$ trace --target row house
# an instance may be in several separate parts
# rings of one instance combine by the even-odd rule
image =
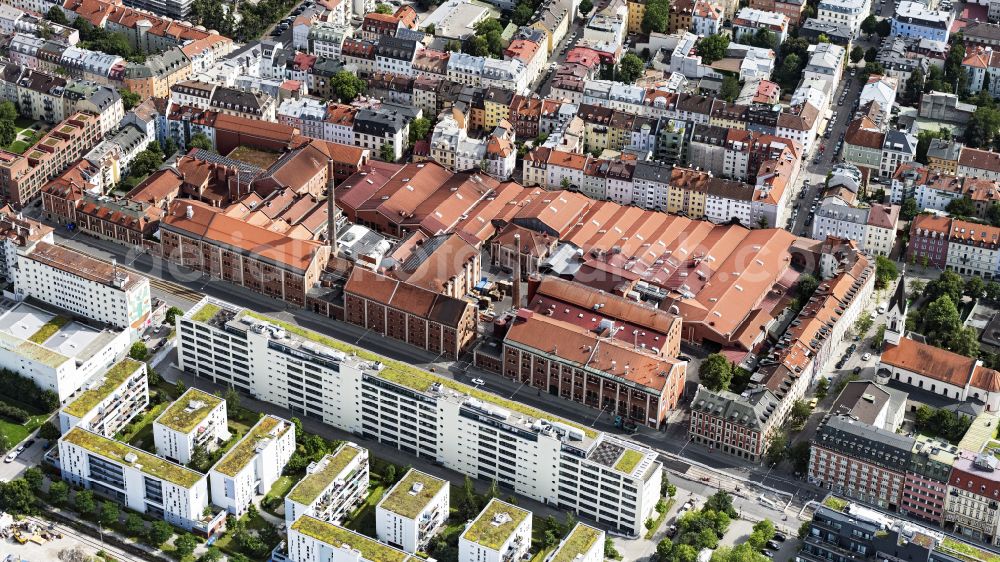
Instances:
[[[987,225],[933,215],[918,215],[911,224],[910,233],[910,243],[907,248],[907,259],[914,262],[925,263],[958,272],[963,275],[979,275],[986,279],[995,278],[1000,272],[1000,229]]]
[[[888,256],[895,244],[900,207],[896,205],[875,204],[869,207],[852,206],[836,196],[824,199],[814,214],[814,219],[810,235],[814,240],[824,240],[830,236],[854,240],[858,243],[859,248],[872,254]]]

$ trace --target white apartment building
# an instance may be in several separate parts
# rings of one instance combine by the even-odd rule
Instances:
[[[732,23],[732,39],[738,43],[750,43],[755,34],[761,29],[766,29],[772,32],[776,38],[776,44],[780,45],[787,37],[789,25],[789,17],[783,14],[746,7],[740,9]]]
[[[100,378],[92,382],[59,412],[59,422],[61,433],[65,434],[74,427],[79,427],[106,437],[112,437],[148,406],[149,399],[146,363],[128,359],[124,359],[109,370]]]
[[[885,132],[880,165],[880,170],[882,178],[891,178],[901,164],[911,162],[916,158],[917,137],[907,132],[890,129]]]
[[[573,529],[550,556],[546,558],[547,562],[561,561],[584,562],[601,562],[605,560],[604,553],[605,533],[601,530],[578,522]]]
[[[367,497],[370,479],[368,451],[351,442],[345,442],[336,451],[309,465],[305,476],[289,492],[285,498],[285,520],[288,528],[301,516],[309,516],[337,524]]]
[[[856,36],[860,29],[860,23],[871,13],[871,0],[821,0],[818,7],[817,18],[820,22],[830,23],[845,26]]]
[[[494,498],[465,530],[459,538],[459,562],[505,562],[519,559],[529,553],[531,543],[532,516],[531,512]]]
[[[98,330],[50,313],[22,302],[0,316],[0,368],[7,368],[33,380],[40,388],[54,391],[63,402],[92,380],[108,370],[127,352],[130,342],[128,331]]]
[[[376,536],[380,541],[410,553],[425,551],[430,540],[448,519],[450,493],[448,481],[411,469],[383,498],[376,507]]]
[[[242,515],[256,496],[266,494],[279,477],[295,450],[295,433],[291,422],[267,414],[251,429],[247,435],[219,460],[209,472],[213,503],[238,516]]]
[[[418,562],[422,559],[377,541],[369,537],[310,516],[302,516],[289,528],[286,557],[289,562]]]
[[[878,204],[864,207],[854,207],[839,198],[831,197],[824,200],[814,214],[811,237],[816,240],[826,240],[829,235],[849,239],[856,241],[860,249],[876,255],[888,256],[895,243],[899,212],[899,206]]]
[[[654,452],[631,443],[575,425],[538,410],[517,403],[493,404],[490,395],[414,367],[347,355],[355,349],[337,340],[219,301],[205,299],[177,319],[179,367],[186,372],[222,384],[235,386],[260,399],[317,419],[341,429],[430,460],[452,470],[482,478],[494,478],[512,492],[565,509],[628,533],[639,533],[658,500],[662,468]]]
[[[225,400],[219,397],[191,387],[172,404],[154,421],[153,430],[156,452],[171,461],[186,465],[190,462],[193,454],[198,447],[204,448],[207,452],[213,452],[220,444],[230,440],[227,421],[227,406]]]
[[[485,58],[461,53],[452,53],[448,60],[447,73],[446,77],[450,81],[466,85],[475,86],[481,85],[482,81],[482,75],[485,62]]]
[[[14,278],[14,295],[18,300],[31,297],[76,314],[129,332],[129,336],[135,341],[151,322],[151,304],[149,282],[146,277],[69,249],[40,241],[30,249],[19,253]]]
[[[203,512],[210,505],[208,489],[205,475],[170,462],[134,447],[77,427],[71,430],[59,440],[59,463],[63,479],[70,484],[91,490],[135,511],[159,518],[186,530],[198,530],[214,522],[218,516],[204,516]]]

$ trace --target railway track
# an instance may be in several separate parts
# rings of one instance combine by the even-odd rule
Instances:
[[[193,302],[198,302],[204,295],[196,290],[190,289],[179,284],[147,275],[131,268],[124,268],[134,273],[145,276],[149,279],[150,286],[158,289],[179,298]]]

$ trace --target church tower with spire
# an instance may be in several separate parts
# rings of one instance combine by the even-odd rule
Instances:
[[[907,308],[908,310],[905,286],[905,277],[901,275],[896,290],[891,299],[886,314],[886,327],[884,335],[884,342],[889,344],[898,345],[900,340],[905,334],[906,328]]]

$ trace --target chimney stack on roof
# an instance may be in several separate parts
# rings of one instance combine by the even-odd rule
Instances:
[[[514,255],[515,263],[513,269],[512,309],[516,310],[522,306],[521,288],[521,262],[520,257],[521,253],[520,238],[520,233],[514,233],[514,242],[515,250]]]

